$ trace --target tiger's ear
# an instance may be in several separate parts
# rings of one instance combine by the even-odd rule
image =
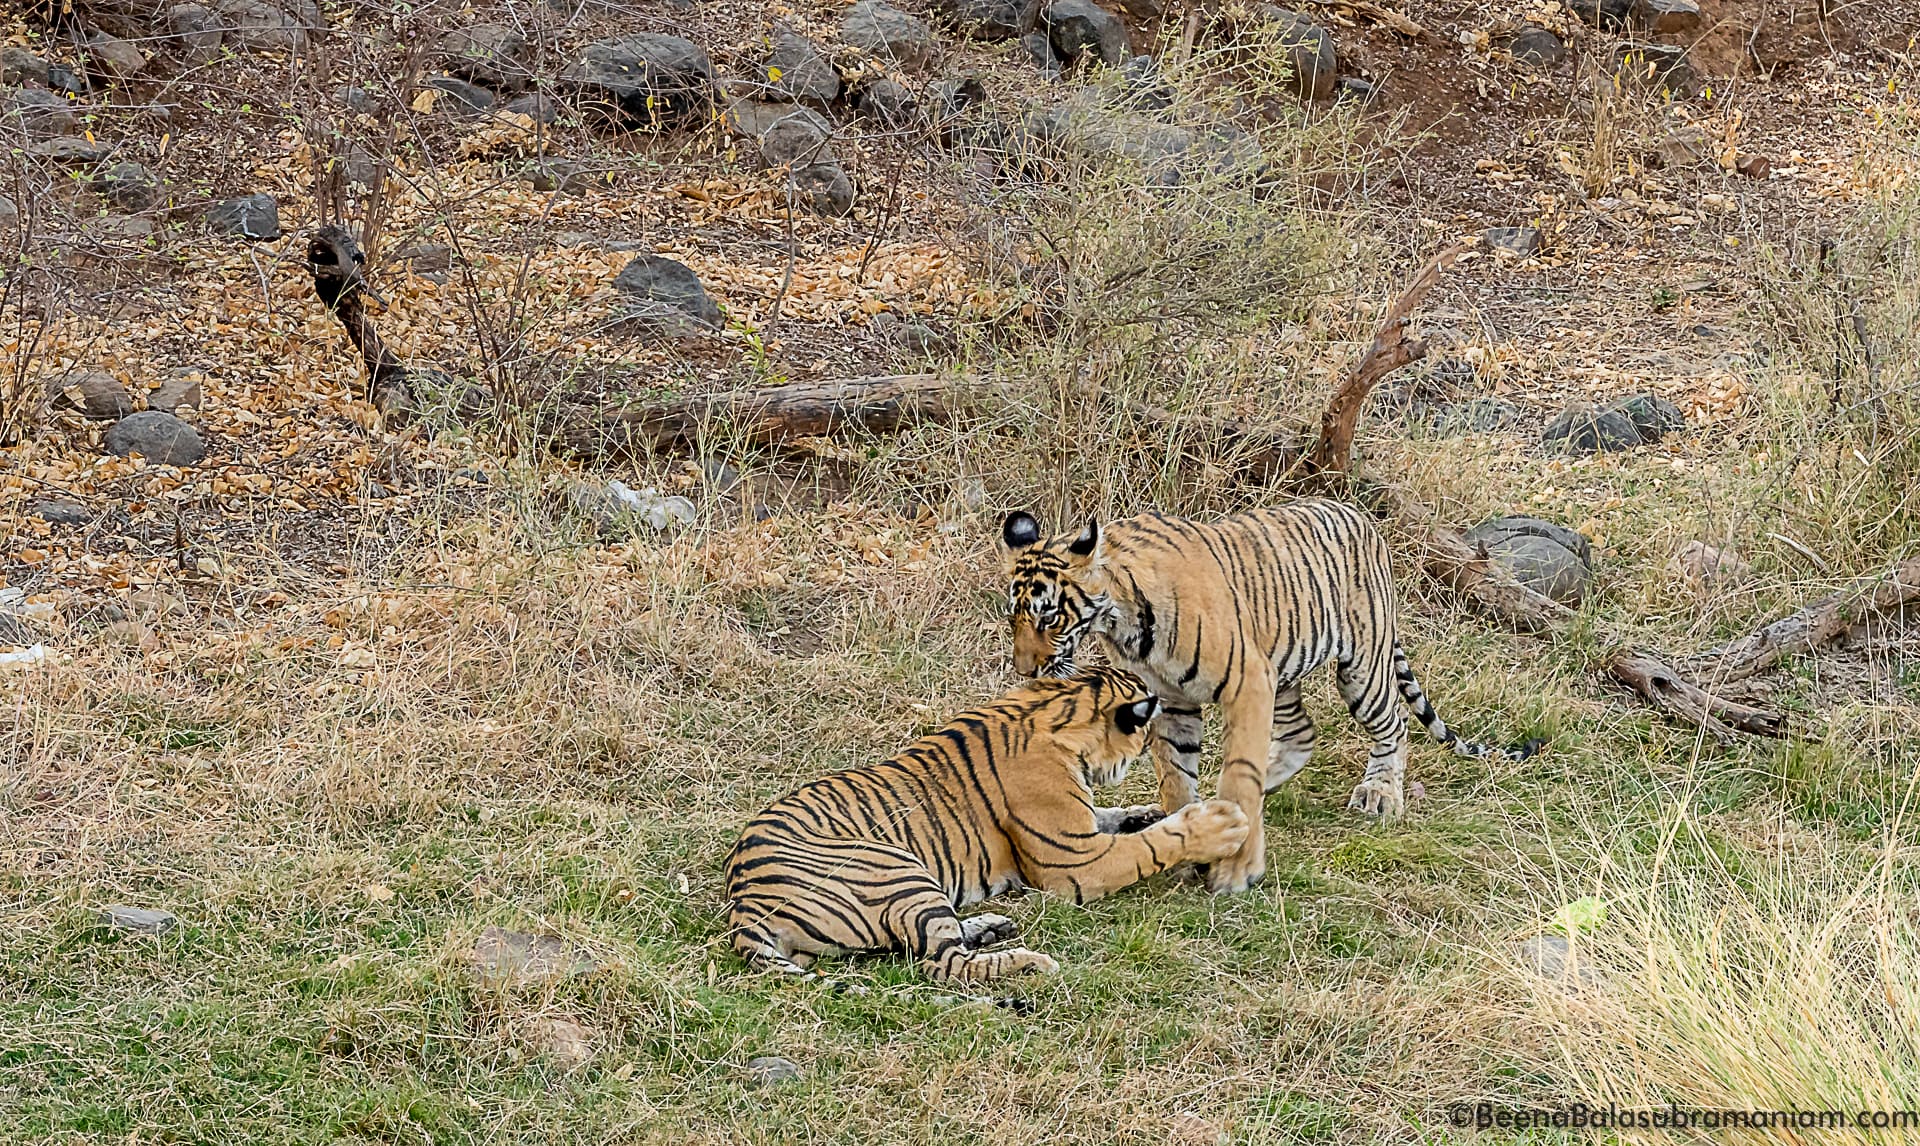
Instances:
[[[1040,541],[1040,530],[1037,520],[1030,514],[1024,511],[1016,511],[1007,516],[1003,525],[1003,540],[1009,550],[1019,551],[1030,547]]]
[[[1089,518],[1085,528],[1068,546],[1068,552],[1076,558],[1086,559],[1085,564],[1098,557],[1100,549],[1101,533],[1097,520]]]
[[[1131,735],[1151,722],[1160,711],[1161,707],[1159,699],[1155,696],[1150,696],[1144,700],[1119,707],[1115,713],[1115,725],[1123,735]]]

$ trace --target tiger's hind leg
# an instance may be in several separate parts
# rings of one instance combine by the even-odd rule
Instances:
[[[958,918],[947,896],[929,877],[925,891],[900,897],[889,907],[887,923],[908,950],[920,958],[932,978],[942,983],[987,983],[1023,973],[1053,973],[1059,965],[1048,956],[1021,947],[989,952],[976,949],[1001,939],[991,938],[1002,925],[1011,926],[1013,921],[986,914],[964,922]]]
[[[1300,771],[1310,760],[1316,737],[1315,728],[1302,703],[1300,685],[1296,682],[1279,689],[1275,695],[1273,721],[1264,790],[1266,794],[1271,794]]]
[[[1373,817],[1397,817],[1405,811],[1404,784],[1408,737],[1404,714],[1399,705],[1391,663],[1384,653],[1373,657],[1345,659],[1339,663],[1336,674],[1340,690],[1352,715],[1374,738],[1365,773],[1348,800],[1348,809]]]

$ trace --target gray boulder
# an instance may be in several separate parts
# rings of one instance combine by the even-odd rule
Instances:
[[[559,115],[559,104],[545,93],[527,93],[519,96],[508,102],[502,110],[510,114],[525,115],[535,123],[549,125],[557,122]]]
[[[485,88],[450,75],[435,75],[423,78],[421,86],[443,92],[448,98],[437,102],[437,106],[450,111],[457,116],[470,116],[479,115],[491,110],[495,102],[494,94]]]
[[[30,144],[26,150],[29,155],[57,163],[77,165],[97,164],[107,158],[111,152],[107,144],[77,136],[57,136]]]
[[[348,111],[357,114],[374,114],[380,109],[380,100],[363,87],[348,84],[336,88],[332,94],[333,99]]]
[[[720,308],[707,294],[696,273],[683,264],[663,256],[641,253],[625,265],[612,282],[615,290],[635,301],[632,316],[654,324],[674,334],[686,334],[719,328],[724,320]]]
[[[590,164],[573,159],[549,156],[528,163],[520,170],[519,179],[530,184],[535,191],[560,193],[573,196],[583,196],[592,192],[598,174]]]
[[[1579,605],[1590,592],[1592,579],[1591,543],[1580,533],[1538,518],[1516,516],[1493,519],[1466,531],[1465,540],[1477,546],[1514,576],[1522,585],[1570,607]]]
[[[1290,83],[1293,93],[1303,100],[1323,100],[1333,96],[1336,87],[1337,51],[1331,34],[1298,12],[1262,3],[1256,9],[1267,27],[1277,34],[1279,42],[1287,52],[1291,77]]]
[[[199,433],[171,413],[149,410],[129,415],[109,428],[105,436],[105,445],[110,452],[121,457],[137,453],[150,463],[173,466],[186,466],[198,463],[205,456],[205,448]]]
[[[1699,5],[1692,0],[1634,0],[1629,17],[1633,24],[1656,33],[1667,34],[1688,32],[1697,29],[1703,21],[1703,14]]]
[[[174,929],[178,922],[174,915],[163,910],[149,909],[123,905],[109,905],[101,909],[101,922],[111,929],[139,934],[154,935],[164,934]]]
[[[1639,394],[1615,402],[1609,408],[1629,418],[1642,441],[1650,443],[1660,440],[1665,434],[1686,429],[1685,415],[1670,401],[1652,394]]]
[[[792,171],[789,178],[790,188],[797,204],[814,213],[828,217],[843,217],[850,213],[855,202],[856,192],[850,178],[838,162],[809,165]]]
[[[912,91],[898,81],[888,78],[879,78],[860,85],[850,93],[849,101],[854,110],[863,117],[890,129],[899,130],[910,126],[918,121],[918,103]]]
[[[1483,239],[1493,251],[1521,258],[1530,257],[1541,249],[1542,235],[1538,229],[1530,227],[1493,227],[1483,231]]]
[[[203,218],[216,232],[235,237],[257,241],[278,239],[281,235],[276,200],[263,192],[216,203],[207,209]]]
[[[16,45],[0,46],[0,84],[14,85],[30,83],[45,84],[49,81],[49,62],[26,48]]]
[[[1050,38],[1043,32],[1031,32],[1020,37],[1020,45],[1039,70],[1049,79],[1058,78],[1063,72],[1060,61],[1054,53]]]
[[[89,62],[96,74],[123,82],[132,79],[145,69],[148,61],[143,52],[134,44],[103,33],[95,33],[85,42]]]
[[[786,1058],[775,1056],[761,1056],[750,1060],[746,1065],[746,1072],[749,1081],[758,1086],[771,1086],[803,1079],[803,1073],[799,1066]]]
[[[11,93],[8,98],[4,119],[16,122],[25,135],[37,137],[48,137],[68,134],[75,129],[76,123],[73,106],[66,98],[52,92],[35,88],[24,88]]]
[[[1628,22],[1635,6],[1635,0],[1567,0],[1568,6],[1584,21],[1596,27],[1613,31],[1623,29]]]
[[[19,209],[12,199],[4,196],[0,196],[0,228],[10,228],[19,222]]]
[[[761,162],[770,169],[795,169],[820,163],[834,162],[837,158],[832,146],[832,125],[817,114],[802,108],[788,108],[785,113],[774,118],[756,135]]]
[[[839,75],[828,60],[810,40],[790,30],[780,29],[775,32],[771,40],[772,51],[767,63],[767,73],[772,87],[786,98],[823,109],[840,96],[842,84]]]
[[[116,376],[100,371],[89,371],[80,374],[53,379],[48,382],[49,399],[69,404],[91,419],[117,420],[134,412],[133,400]]]
[[[1643,443],[1641,436],[1631,418],[1617,410],[1601,409],[1582,403],[1570,407],[1557,416],[1542,432],[1542,442],[1561,451],[1583,454],[1625,451]]]
[[[167,8],[164,19],[167,31],[190,63],[203,63],[218,57],[226,32],[225,24],[213,9],[197,3],[180,3]]]
[[[159,202],[161,196],[158,178],[148,169],[138,163],[124,162],[112,165],[102,176],[100,184],[102,192],[108,201],[124,210],[136,212],[149,210]]]
[[[27,508],[28,513],[52,524],[74,526],[85,525],[91,518],[91,512],[80,502],[62,498],[43,498],[30,502]]]
[[[1612,56],[1612,71],[1623,81],[1645,90],[1680,92],[1688,91],[1698,85],[1698,76],[1689,63],[1685,47],[1677,45],[1637,43],[1617,45]]]
[[[1111,67],[1118,67],[1127,54],[1128,44],[1125,26],[1118,18],[1090,0],[1054,0],[1040,12],[1053,49],[1061,60],[1076,62],[1083,56],[1090,56]]]
[[[890,60],[909,70],[925,69],[931,62],[934,49],[932,30],[924,19],[897,9],[881,0],[860,0],[847,13],[841,28],[841,40],[850,46],[885,60]]]
[[[302,50],[307,46],[310,27],[306,21],[265,0],[216,0],[215,8],[226,26],[224,41],[241,50]]]
[[[442,65],[454,76],[470,82],[505,91],[516,91],[526,86],[533,76],[524,61],[529,46],[527,38],[509,26],[495,23],[481,23],[468,27],[455,29],[441,40],[440,49]]]
[[[630,126],[656,130],[698,121],[714,99],[714,72],[707,53],[691,41],[672,35],[642,33],[593,42],[561,74],[560,81],[575,92],[586,106]]]
[[[962,33],[983,40],[1002,40],[1025,35],[1033,31],[1038,20],[1040,0],[940,0],[938,8]]]
[[[1515,34],[1510,42],[1509,49],[1517,62],[1523,65],[1536,68],[1550,67],[1560,62],[1566,55],[1566,49],[1559,36],[1551,30],[1535,25],[1528,25]]]

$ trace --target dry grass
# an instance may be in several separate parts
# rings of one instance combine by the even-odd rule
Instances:
[[[1009,400],[961,423],[855,445],[820,464],[855,488],[848,501],[759,520],[720,500],[684,535],[603,541],[565,507],[566,466],[482,457],[473,443],[436,445],[438,464],[486,469],[484,490],[361,504],[342,575],[246,539],[210,553],[235,571],[175,586],[188,605],[133,632],[72,617],[47,668],[0,678],[0,1108],[0,1141],[1196,1142],[1451,1141],[1446,1103],[1912,1107],[1916,1102],[1909,817],[1920,671],[1898,646],[1865,659],[1872,690],[1835,695],[1852,666],[1821,657],[1769,681],[1805,739],[1719,750],[1654,719],[1590,674],[1591,636],[1544,642],[1499,631],[1404,573],[1409,650],[1443,714],[1476,737],[1553,736],[1550,751],[1525,763],[1463,761],[1416,740],[1412,772],[1427,792],[1404,823],[1367,825],[1343,810],[1367,746],[1321,679],[1307,693],[1323,728],[1319,760],[1268,804],[1269,880],[1253,893],[1219,900],[1173,878],[1082,908],[1028,896],[1008,908],[1066,971],[1017,989],[1018,1008],[955,1003],[898,959],[838,967],[871,994],[839,997],[747,975],[724,944],[718,864],[744,819],[819,772],[879,757],[1007,683],[996,542],[999,512],[1219,511],[1262,499],[1202,435],[1158,436],[1126,414],[1129,402],[1286,422],[1310,414],[1430,235],[1328,206],[1324,188],[1377,159],[1340,119],[1271,128],[1280,170],[1262,188],[1223,174],[1147,192],[1129,169],[1062,162],[1047,185],[969,189],[1004,229],[978,235],[982,273],[1036,317],[1012,345],[969,342],[961,364],[1000,373]],[[1680,440],[1596,460],[1546,458],[1516,434],[1434,439],[1377,418],[1365,424],[1363,463],[1463,522],[1525,509],[1581,526],[1601,541],[1601,588],[1587,621],[1683,652],[1883,565],[1911,545],[1913,321],[1912,200],[1888,191],[1848,263],[1882,361],[1882,411],[1866,421],[1834,414],[1819,383],[1835,295],[1803,286],[1785,255],[1742,271],[1773,286],[1772,359],[1743,367],[1751,402]],[[594,975],[518,989],[477,978],[466,954],[488,924],[564,936],[603,965]],[[1515,943],[1541,931],[1563,903],[1592,894],[1610,905],[1605,923],[1577,938],[1601,985],[1570,995],[1516,967]],[[1704,596],[1670,574],[1673,549],[1693,537],[1735,546],[1756,566],[1746,584]],[[182,926],[157,940],[104,932],[96,909],[116,901],[167,907]],[[756,1089],[742,1070],[762,1053],[794,1059],[802,1082]],[[555,1043],[561,1020],[586,1032],[588,1058]],[[671,483],[683,469],[663,460],[623,478]],[[1843,381],[1866,398],[1864,363]]]

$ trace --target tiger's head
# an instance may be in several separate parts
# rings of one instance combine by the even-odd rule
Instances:
[[[1089,788],[1119,785],[1125,778],[1131,762],[1148,749],[1148,728],[1161,710],[1161,702],[1135,674],[1115,667],[1100,666],[1083,670],[1067,678],[1041,679],[1025,686],[1026,694],[1040,699],[1043,724],[1073,752]]]
[[[1015,511],[1004,520],[1003,539],[1010,557],[1008,618],[1012,636],[1014,667],[1024,676],[1070,677],[1076,670],[1075,656],[1081,641],[1106,607],[1101,587],[1101,533],[1097,522],[1090,519],[1081,533],[1042,540],[1040,526],[1031,514]]]

